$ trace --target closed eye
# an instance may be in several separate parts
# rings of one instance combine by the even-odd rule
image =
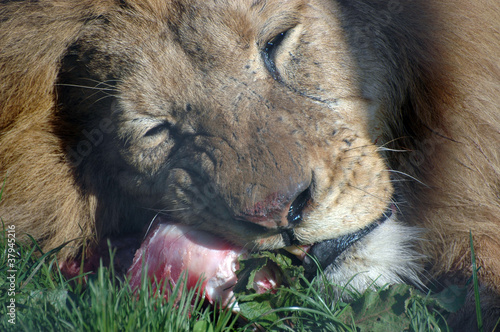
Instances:
[[[170,123],[166,122],[162,123],[161,123],[153,127],[146,131],[146,132],[144,135],[144,137],[151,137],[156,136],[161,133],[165,131],[170,130]]]
[[[275,63],[275,58],[280,46],[285,39],[289,30],[280,33],[270,40],[266,44],[262,52],[263,59],[266,67],[274,79],[281,82],[281,79]]]

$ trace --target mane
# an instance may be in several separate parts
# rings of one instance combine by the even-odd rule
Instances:
[[[377,99],[383,107],[382,116],[386,123],[381,136],[398,196],[399,207],[406,222],[426,229],[427,241],[421,241],[421,250],[432,258],[433,265],[428,268],[437,274],[460,271],[470,271],[469,236],[471,230],[477,248],[489,248],[477,257],[479,265],[491,267],[491,271],[499,271],[500,241],[498,234],[500,207],[500,114],[498,105],[500,92],[499,76],[498,43],[495,39],[495,26],[498,16],[484,8],[496,8],[492,0],[487,7],[463,2],[445,2],[412,1],[411,6],[403,2],[394,5],[381,1],[340,1],[342,17],[352,51],[358,60],[362,90],[368,99]]]
[[[59,139],[54,135],[55,110],[56,104],[55,86],[61,59],[69,46],[77,37],[80,30],[87,20],[98,15],[102,9],[88,1],[82,1],[75,4],[62,1],[43,1],[39,2],[14,2],[0,7],[0,90],[0,163],[0,178],[6,181],[5,192],[0,203],[3,218],[6,222],[15,221],[20,234],[28,230],[34,238],[42,240],[45,248],[52,248],[66,241],[91,236],[95,229],[92,211],[95,207],[95,202],[75,187],[72,179],[71,170],[65,159]],[[66,256],[71,250],[69,245],[61,255]],[[36,215],[33,215],[33,206],[37,206]]]
[[[452,271],[470,271],[469,234],[471,231],[478,254],[478,266],[488,267],[480,273],[489,273],[499,287],[500,279],[493,271],[499,271],[500,241],[498,230],[500,210],[500,151],[498,147],[500,140],[500,115],[498,103],[500,94],[498,53],[500,49],[492,31],[492,24],[498,24],[498,16],[484,8],[495,8],[494,2],[489,6],[468,3],[461,1],[433,3],[429,5],[429,12],[436,13],[435,25],[431,35],[439,50],[439,61],[442,74],[431,87],[435,92],[430,99],[434,106],[424,110],[424,117],[430,118],[434,115],[429,112],[438,112],[441,119],[432,126],[424,122],[423,133],[415,142],[415,149],[406,160],[405,172],[417,175],[425,185],[418,192],[412,204],[409,221],[428,229],[431,241],[423,242],[424,250],[435,260],[430,270],[446,273]]]

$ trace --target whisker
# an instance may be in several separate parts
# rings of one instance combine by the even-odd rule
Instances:
[[[165,209],[155,210],[159,212],[158,213],[166,214],[170,212],[185,211],[189,209],[186,207],[182,208],[170,209]]]
[[[116,83],[120,82],[120,80],[112,80],[100,81],[90,78],[83,78],[86,80],[93,83],[97,83],[96,87],[97,86],[101,85],[105,85],[111,88],[116,89],[115,85],[116,85]],[[115,84],[111,84],[107,82],[115,83]]]
[[[393,196],[393,198],[391,198],[391,203],[394,204],[395,207],[399,213],[400,214],[402,215],[403,213],[399,206],[400,205],[405,204],[405,202],[400,201],[396,201]]]
[[[349,186],[353,188],[361,191],[381,201],[385,202],[385,199],[382,198],[361,188],[354,186],[350,184],[348,184]]]
[[[105,96],[101,97],[95,101],[94,100],[94,104],[95,104],[109,97],[115,97],[117,96],[109,92],[116,92],[117,90],[116,88],[112,87],[113,88],[98,87],[98,85],[94,86],[95,87],[83,85],[67,84],[55,84],[58,86],[73,87],[85,89],[93,90],[97,91],[95,93],[88,96],[84,99],[87,100],[92,98],[97,95],[96,94],[100,92],[105,94]],[[111,86],[111,85],[105,83],[101,83],[106,85]]]
[[[109,88],[94,86],[95,87],[90,86],[73,84],[59,83],[61,84],[56,84],[56,86],[71,87],[86,89],[102,91],[117,91],[117,89],[113,87],[114,88]]]
[[[391,179],[390,178],[389,183],[395,183],[408,182],[412,181],[409,179]]]
[[[171,212],[187,210],[188,208],[168,209],[157,209],[145,208],[145,210],[151,211],[155,211],[156,213],[150,222],[144,236],[143,240],[147,237],[149,233],[157,218],[161,215],[168,215],[169,212]]]
[[[143,242],[149,234],[150,230],[151,230],[152,226],[156,220],[157,216],[158,218],[159,213],[159,212],[155,214],[155,215],[149,224],[147,229],[143,238]]]
[[[424,186],[428,188],[430,188],[429,186],[418,179],[406,173],[400,171],[394,170],[384,170],[386,171],[394,173],[405,176],[411,179]]]
[[[370,144],[366,144],[364,145],[357,146],[355,147],[350,148],[352,147],[350,147],[344,151],[353,151],[359,149],[365,148],[371,146]]]
[[[101,101],[107,98],[114,97],[116,96],[110,94],[108,95],[106,95],[98,99],[93,103],[96,104]],[[89,98],[91,97],[93,96],[89,96]]]
[[[380,145],[381,148],[386,146],[387,145],[395,142],[399,140],[401,140],[406,138],[408,137],[397,137],[399,138],[395,138]]]
[[[383,146],[379,146],[378,148],[377,146],[377,151],[384,151],[395,152],[399,152],[403,153],[405,152],[409,152],[409,150],[404,150],[388,148]]]
[[[184,211],[190,209],[187,207],[181,207],[183,208],[167,209],[166,208],[164,209],[146,208],[144,208],[144,210],[156,212],[158,214],[163,214],[165,215],[169,213],[170,212]]]

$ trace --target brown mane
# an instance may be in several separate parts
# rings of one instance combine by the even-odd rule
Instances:
[[[88,18],[99,14],[99,8],[92,6],[90,1],[82,1],[76,6],[65,2],[21,3],[14,3],[0,7],[0,15],[2,28],[0,32],[0,115],[0,159],[2,179],[6,178],[7,184],[2,203],[2,215],[5,220],[15,220],[18,229],[27,231],[37,239],[45,239],[44,243],[47,248],[59,245],[63,242],[84,236],[92,238],[95,231],[92,213],[95,203],[92,198],[86,197],[73,184],[70,167],[64,162],[64,156],[59,141],[51,131],[51,123],[54,119],[55,97],[55,87],[61,59],[70,43],[77,38],[79,30]],[[41,221],[34,223],[34,219]]]

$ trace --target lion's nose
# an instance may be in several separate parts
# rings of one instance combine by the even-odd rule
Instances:
[[[311,193],[309,183],[303,183],[295,187],[298,189],[291,193],[274,193],[270,195],[263,200],[258,202],[244,212],[238,219],[242,219],[269,228],[290,228],[295,226],[302,221],[304,210],[308,203],[311,197]]]
[[[309,187],[298,195],[292,203],[290,204],[287,215],[287,220],[289,225],[294,226],[298,224],[302,221],[303,213],[304,209],[309,201],[311,197],[310,187]]]

